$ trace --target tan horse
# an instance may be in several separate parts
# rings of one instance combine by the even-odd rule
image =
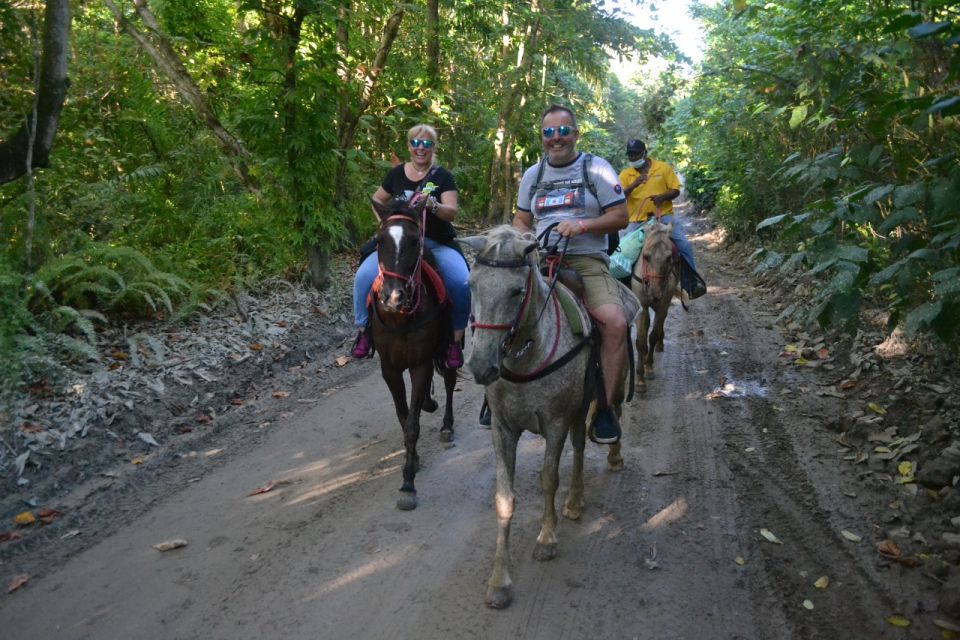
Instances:
[[[544,436],[546,444],[540,477],[543,496],[542,522],[533,555],[539,561],[553,560],[558,550],[555,499],[559,483],[559,462],[568,433],[574,450],[572,476],[563,516],[577,521],[583,513],[583,475],[587,404],[595,408],[595,388],[590,385],[597,365],[590,320],[569,289],[558,283],[553,289],[539,270],[537,238],[506,225],[495,228],[485,235],[460,240],[478,252],[469,278],[474,318],[473,349],[467,365],[477,382],[483,385],[492,414],[492,438],[497,460],[495,508],[499,525],[493,567],[485,598],[488,607],[505,608],[512,602],[509,541],[510,525],[514,510],[514,479],[518,440],[524,430]],[[627,367],[614,382],[618,393],[612,408],[621,416]],[[607,458],[610,470],[623,469],[619,443],[610,446]],[[574,304],[584,329],[578,332],[563,308],[563,298]],[[638,302],[626,287],[621,287],[630,322],[638,309]]]
[[[652,218],[644,230],[644,240],[640,257],[635,264],[631,280],[632,289],[641,303],[641,311],[637,319],[637,329],[636,346],[638,354],[636,389],[643,392],[646,388],[646,377],[654,378],[653,363],[655,350],[663,351],[664,324],[674,295],[678,290],[680,265],[671,239],[672,223],[663,224]],[[651,328],[649,312],[651,308],[654,312],[654,320]]]

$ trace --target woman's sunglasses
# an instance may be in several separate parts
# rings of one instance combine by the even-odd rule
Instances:
[[[572,127],[564,125],[557,127],[547,127],[542,130],[542,134],[544,138],[549,139],[554,137],[555,131],[560,137],[564,137],[568,135],[572,132]]]
[[[414,148],[422,147],[425,149],[430,149],[434,144],[433,140],[426,139],[422,139],[414,138],[409,141],[410,146]]]

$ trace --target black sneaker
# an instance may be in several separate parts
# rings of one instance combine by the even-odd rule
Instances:
[[[621,430],[618,418],[612,408],[606,407],[598,412],[589,430],[589,436],[592,441],[598,444],[615,444],[621,439]]]
[[[707,293],[707,288],[705,284],[698,279],[694,283],[692,288],[689,294],[689,299],[695,299],[701,297]]]
[[[479,424],[484,427],[490,427],[492,424],[492,413],[485,398],[481,408],[479,419]]]

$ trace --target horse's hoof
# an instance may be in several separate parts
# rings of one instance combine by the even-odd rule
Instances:
[[[510,587],[496,588],[488,587],[485,599],[486,606],[495,609],[503,609],[509,606],[512,602],[512,593]]]
[[[443,443],[448,443],[452,442],[454,438],[454,434],[452,429],[441,429],[440,434],[440,441]]]
[[[430,397],[423,402],[422,409],[424,412],[431,413],[435,412],[439,406],[437,401],[434,398]]]
[[[662,344],[658,344],[655,349],[656,352],[658,352],[662,353],[664,350],[664,348]]]
[[[406,511],[414,510],[418,505],[418,500],[415,493],[404,493],[397,501],[397,507],[399,510]]]
[[[637,393],[645,393],[647,389],[647,386],[645,381],[637,381],[635,385],[635,389]]]
[[[653,379],[656,377],[655,372],[652,367],[648,367],[650,368],[646,369],[645,376],[646,378]]]
[[[619,472],[625,469],[625,465],[622,458],[617,460],[608,460],[608,466],[607,471],[612,473]]]
[[[558,551],[558,544],[554,542],[555,543],[541,544],[537,544],[534,549],[533,554],[534,559],[538,561],[548,561],[556,558]]]
[[[569,520],[578,521],[581,519],[583,511],[583,506],[582,504],[575,507],[570,505],[565,505],[562,512],[563,516]]]

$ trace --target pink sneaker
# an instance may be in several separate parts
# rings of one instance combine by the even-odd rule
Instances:
[[[358,336],[352,348],[351,354],[353,358],[358,359],[367,358],[371,356],[371,346],[370,341],[365,331],[361,330],[358,334]]]
[[[462,367],[464,363],[464,360],[462,350],[458,342],[456,341],[450,343],[447,350],[445,364],[446,368],[451,369],[458,369]]]

